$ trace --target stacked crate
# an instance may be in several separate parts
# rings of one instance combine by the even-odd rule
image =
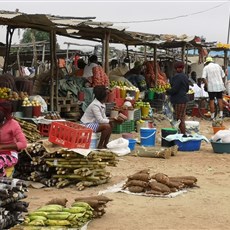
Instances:
[[[65,118],[69,120],[78,121],[80,118],[82,114],[82,112],[79,103],[73,100],[73,98],[61,97],[57,97],[59,98],[54,97],[54,107],[55,107],[57,103],[57,108],[54,110],[57,111],[60,113],[61,117]],[[50,110],[50,97],[43,97],[46,102],[48,106],[48,110]]]

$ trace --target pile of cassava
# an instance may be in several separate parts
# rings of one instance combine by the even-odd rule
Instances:
[[[129,191],[133,193],[142,193],[156,195],[167,195],[173,192],[176,192],[183,189],[195,187],[199,187],[196,185],[197,179],[197,178],[193,176],[189,176],[171,177],[162,173],[158,173],[154,175],[150,176],[149,170],[142,170],[130,176],[129,175],[127,180],[123,186],[123,189],[127,189]]]

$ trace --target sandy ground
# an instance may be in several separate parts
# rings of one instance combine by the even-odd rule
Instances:
[[[150,169],[151,174],[161,172],[171,176],[184,176],[191,175],[197,177],[199,188],[190,189],[188,192],[173,198],[146,197],[121,193],[106,193],[105,195],[114,200],[107,204],[106,213],[102,218],[93,220],[88,226],[88,230],[132,230],[173,229],[177,230],[207,229],[211,230],[224,229],[230,229],[230,217],[229,219],[230,207],[229,203],[230,197],[230,154],[217,154],[213,152],[211,144],[202,141],[200,151],[192,152],[178,152],[178,154],[168,159],[136,157],[131,155],[120,157],[117,167],[107,167],[113,177],[109,183],[95,187],[88,188],[82,191],[77,191],[74,187],[61,189],[50,188],[40,189],[29,189],[27,201],[31,202],[29,208],[31,211],[44,204],[52,198],[59,197],[68,198],[68,204],[71,204],[76,196],[81,196],[96,195],[101,191],[124,180],[130,175],[142,169]],[[200,122],[200,133],[209,139],[213,134],[211,123],[197,118],[188,118],[188,120],[195,120]],[[161,140],[160,136],[161,128],[169,127],[167,121],[156,121],[157,134],[156,137],[156,145],[160,146]],[[225,119],[224,123],[226,127],[230,128],[230,119]],[[134,149],[137,150],[138,146]]]

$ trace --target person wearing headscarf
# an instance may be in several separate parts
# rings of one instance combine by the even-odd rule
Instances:
[[[99,86],[95,86],[93,91],[94,93],[95,98],[92,102],[86,109],[81,119],[80,120],[83,125],[87,127],[92,129],[94,133],[101,133],[101,136],[98,145],[98,149],[101,149],[106,148],[110,138],[114,124],[114,123],[118,123],[119,124],[123,122],[123,120],[112,118],[114,119],[110,118],[110,119],[106,117],[106,109],[105,102],[107,101],[109,90],[103,85],[97,85]]]
[[[12,116],[12,106],[11,102],[4,101],[6,102],[0,102],[0,174],[1,176],[5,176],[5,170],[6,168],[14,166],[18,161],[18,154],[19,152],[27,147],[27,141],[25,136],[19,124]]]
[[[167,94],[170,95],[170,99],[172,104],[174,108],[175,115],[175,119],[178,121],[180,120],[179,128],[181,133],[185,135],[186,134],[185,123],[186,110],[188,99],[187,93],[189,90],[189,82],[188,78],[184,72],[183,73],[184,67],[184,63],[182,62],[176,62],[174,66],[176,71],[176,74],[171,78],[170,82],[171,88],[166,91]]]
[[[140,90],[140,92],[147,90],[147,84],[144,76],[142,71],[143,67],[142,63],[138,61],[137,60],[134,64],[134,67],[131,69],[126,73],[125,73],[124,77],[136,87]]]
[[[109,86],[109,79],[107,75],[101,65],[98,64],[98,57],[95,55],[93,55],[89,57],[89,63],[84,67],[83,78],[86,80],[85,87],[94,87],[98,85],[103,85],[107,87]]]

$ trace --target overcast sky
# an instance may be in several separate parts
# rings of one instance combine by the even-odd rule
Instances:
[[[218,42],[227,43],[229,23],[230,1],[143,1],[72,1],[33,1],[29,0],[25,1],[1,1],[1,10],[14,11],[19,8],[19,12],[37,14],[35,13],[49,14],[62,16],[85,17],[96,17],[95,21],[104,21],[116,22],[115,25],[125,27],[131,31],[143,32],[155,34],[171,34],[180,35],[185,34],[191,36],[204,36],[208,42],[216,41]],[[79,41],[70,39],[63,37],[58,37],[58,41],[62,48],[66,48],[66,45],[62,45],[65,41],[79,43]],[[1,26],[0,42],[5,43],[5,27]],[[18,35],[16,31],[13,38],[13,43],[18,42]],[[89,44],[88,40],[81,43]],[[120,22],[133,22],[131,23],[118,23]]]

